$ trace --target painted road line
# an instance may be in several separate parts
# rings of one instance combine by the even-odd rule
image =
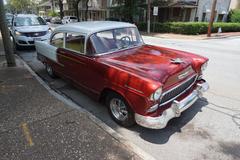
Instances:
[[[27,123],[23,123],[22,122],[21,127],[23,131],[23,133],[28,143],[28,144],[30,147],[34,145],[34,143],[33,143],[31,135],[28,127]]]

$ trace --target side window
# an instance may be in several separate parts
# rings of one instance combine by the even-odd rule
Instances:
[[[78,33],[67,33],[66,37],[65,48],[68,49],[78,52],[82,53],[83,55],[84,51],[85,38],[86,37]]]
[[[55,34],[52,38],[50,44],[51,42],[51,46],[52,45],[59,48],[63,48],[64,46],[63,47],[64,41],[64,33],[59,33]]]

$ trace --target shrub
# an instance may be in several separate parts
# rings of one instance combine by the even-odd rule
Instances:
[[[48,16],[53,17],[57,17],[58,15],[58,13],[54,11],[50,11],[48,14]]]
[[[164,23],[153,23],[151,26],[151,30],[152,32],[154,27],[154,32],[161,33],[173,33],[190,35],[205,34],[207,33],[208,27],[208,23],[206,22],[168,22]],[[240,32],[240,23],[231,23],[217,22],[219,23],[214,23],[212,30],[212,32],[217,32],[219,27],[221,27],[223,32]],[[146,23],[139,23],[138,26],[139,30],[142,31],[146,31],[147,25]]]
[[[234,10],[231,12],[230,19],[231,22],[240,22],[240,9],[235,9],[237,10]]]

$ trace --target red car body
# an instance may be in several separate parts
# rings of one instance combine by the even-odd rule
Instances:
[[[38,53],[38,59],[42,61],[43,63],[51,65],[56,73],[62,77],[65,77],[72,80],[77,86],[99,100],[104,97],[107,92],[112,91],[116,92],[124,98],[133,111],[135,113],[143,117],[152,118],[161,116],[166,110],[172,106],[172,100],[163,105],[153,112],[147,112],[152,106],[161,104],[161,99],[157,100],[153,100],[149,97],[160,87],[162,87],[162,94],[192,79],[191,83],[174,100],[177,101],[181,101],[191,94],[200,84],[207,83],[201,78],[202,74],[201,68],[208,60],[207,58],[197,55],[185,52],[167,48],[154,46],[143,44],[143,45],[122,50],[112,53],[99,56],[90,56],[77,54],[73,51],[62,48],[57,48],[57,63]],[[136,123],[149,128],[163,128],[166,124],[157,127],[146,124],[140,120]],[[180,59],[182,63],[174,63],[176,59]]]

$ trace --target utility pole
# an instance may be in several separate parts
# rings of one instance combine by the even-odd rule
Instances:
[[[151,11],[151,0],[148,0],[148,4],[147,13],[147,32],[149,35],[150,31],[150,25]]]
[[[207,37],[211,37],[211,32],[214,20],[215,16],[215,12],[217,1],[218,0],[213,0],[212,8],[211,13],[211,15],[209,23]]]
[[[5,13],[3,0],[0,0],[0,30],[2,35],[2,39],[4,47],[5,55],[8,66],[8,67],[12,67],[16,66],[15,58],[13,52],[12,44],[11,43],[9,31],[6,23],[5,17]]]

